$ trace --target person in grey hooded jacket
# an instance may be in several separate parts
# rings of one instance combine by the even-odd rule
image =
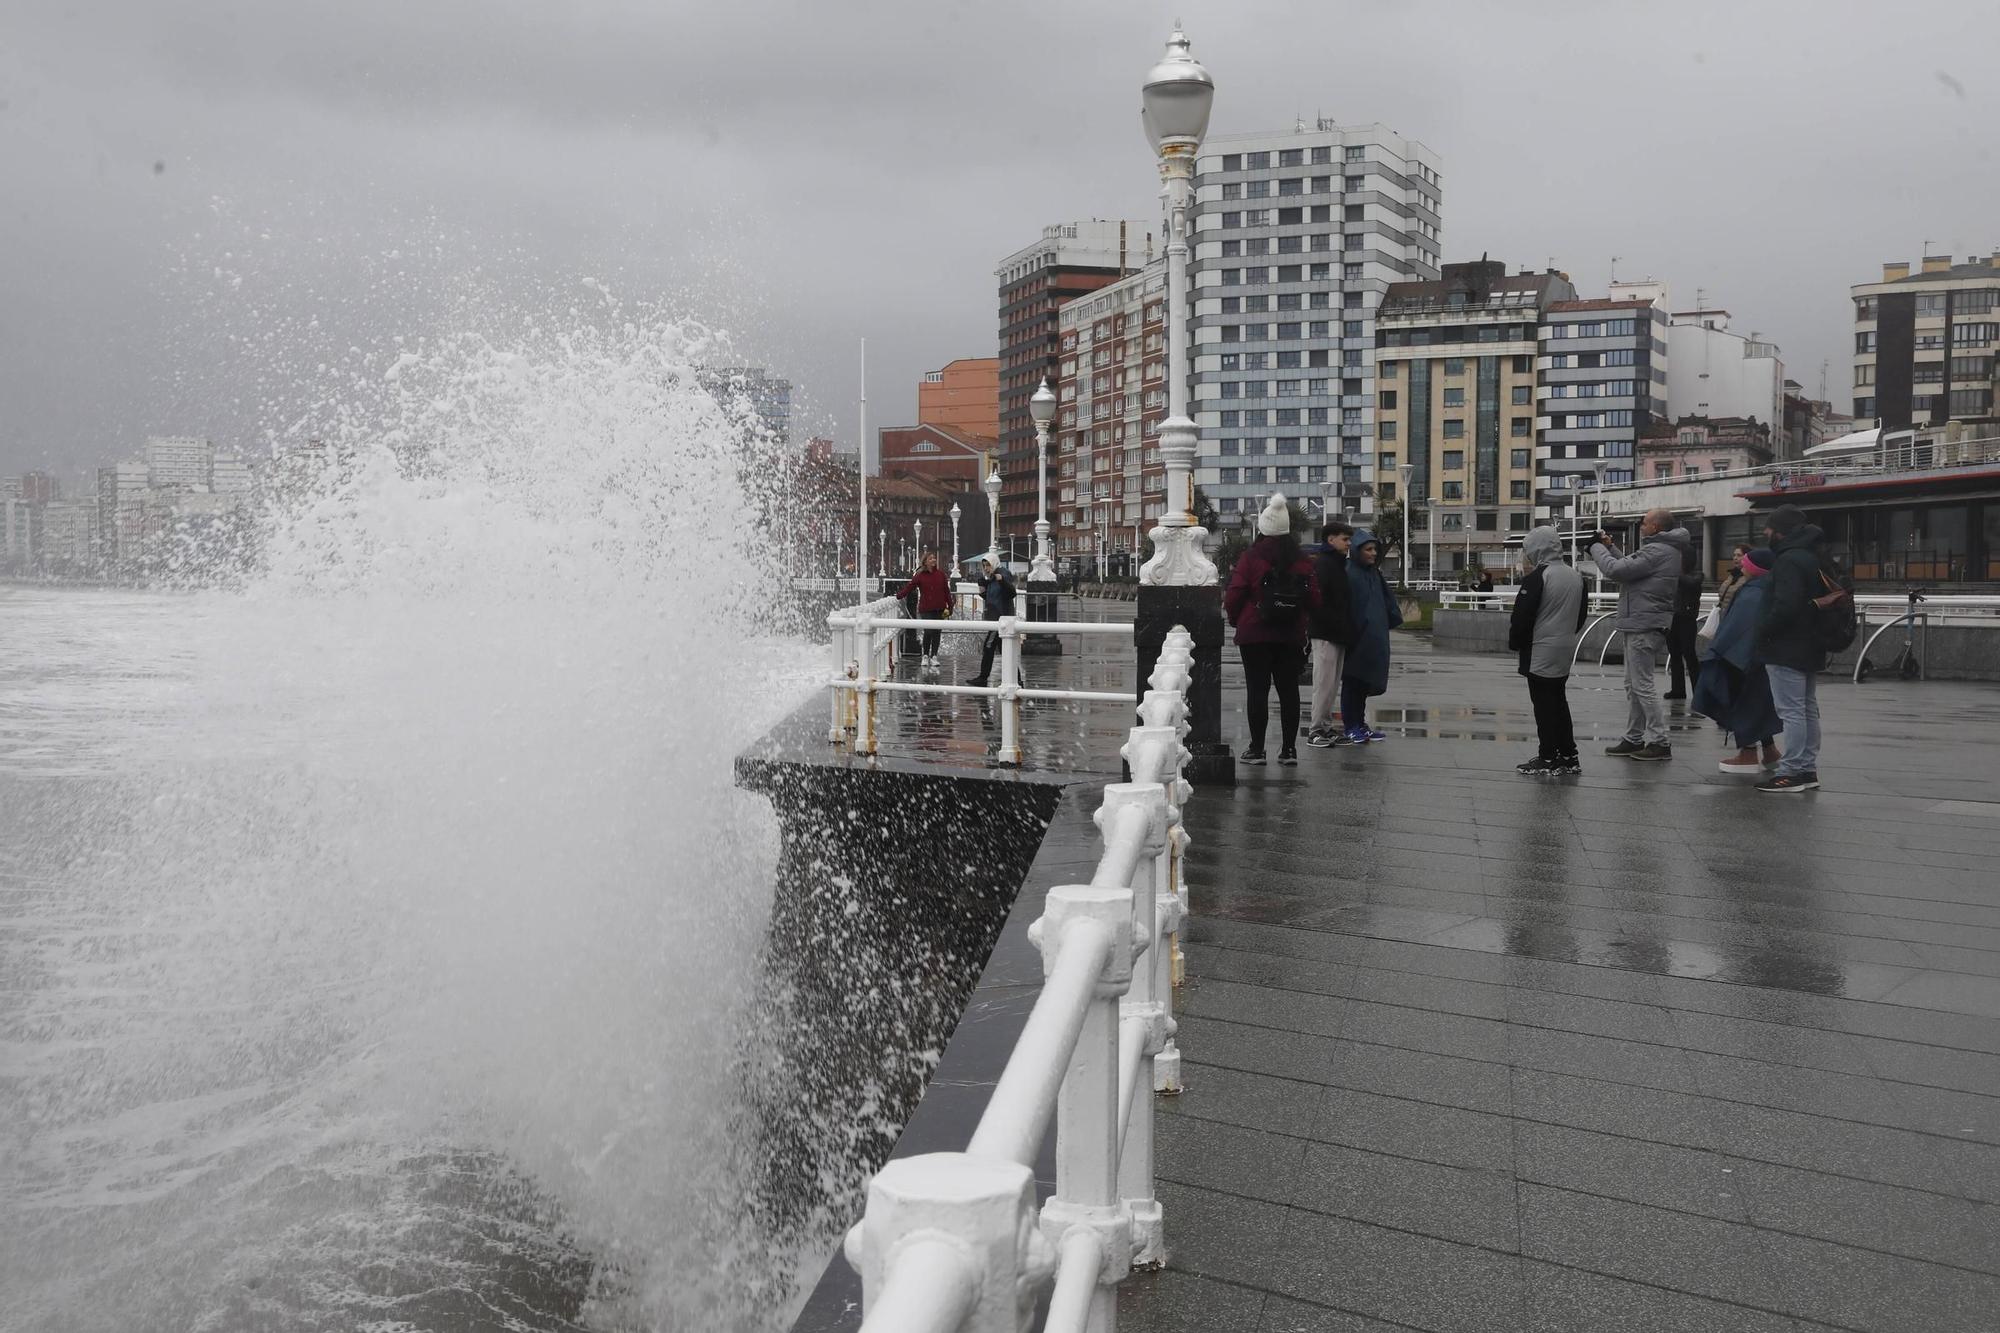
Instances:
[[[1581,576],[1561,560],[1561,541],[1554,527],[1539,527],[1528,532],[1523,541],[1523,564],[1529,571],[1521,582],[1511,613],[1509,646],[1518,653],[1520,675],[1526,677],[1538,729],[1539,749],[1537,757],[1517,766],[1518,772],[1534,776],[1575,774],[1582,772],[1565,688],[1581,629],[1588,612],[1588,600]]]
[[[1623,738],[1604,752],[1609,755],[1647,761],[1663,761],[1671,758],[1664,710],[1656,679],[1659,654],[1666,649],[1666,632],[1674,616],[1678,583],[1693,541],[1685,528],[1675,526],[1672,511],[1656,508],[1645,515],[1640,526],[1641,544],[1631,555],[1621,555],[1606,533],[1600,532],[1589,550],[1603,576],[1620,586],[1619,608],[1613,625],[1623,636],[1624,679],[1628,705],[1628,726]]]

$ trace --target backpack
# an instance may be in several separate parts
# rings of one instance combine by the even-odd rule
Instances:
[[[1279,630],[1294,625],[1306,601],[1305,581],[1297,572],[1288,570],[1281,573],[1275,569],[1270,569],[1260,578],[1257,609],[1260,622],[1267,627]]]
[[[1842,651],[1852,645],[1858,636],[1858,624],[1853,579],[1834,562],[1821,557],[1818,573],[1824,592],[1812,602],[1811,628],[1814,640],[1818,647],[1830,654]]]

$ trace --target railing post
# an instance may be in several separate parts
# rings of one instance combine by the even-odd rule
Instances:
[[[1042,1206],[1041,1233],[1058,1250],[1070,1229],[1081,1226],[1097,1232],[1102,1240],[1098,1286],[1090,1301],[1089,1333],[1110,1333],[1115,1327],[1115,1286],[1130,1270],[1132,1247],[1130,1217],[1118,1189],[1118,1057],[1120,997],[1130,988],[1133,972],[1133,893],[1130,889],[1071,885],[1049,890],[1038,934],[1046,974],[1054,969],[1067,922],[1093,920],[1111,935],[1113,941],[1057,1099],[1056,1194]]]
[[[1000,675],[1001,742],[998,758],[1002,764],[1019,765],[1022,761],[1020,742],[1020,704],[1018,678],[1020,658],[1019,643],[1019,619],[1008,615],[996,623],[1001,642]]]
[[[1122,809],[1138,806],[1147,816],[1144,854],[1136,863],[1130,885],[1133,895],[1134,975],[1132,986],[1120,1006],[1121,1030],[1142,1042],[1137,1071],[1121,1128],[1118,1167],[1120,1195],[1131,1218],[1134,1264],[1157,1268],[1164,1260],[1162,1213],[1154,1192],[1153,1110],[1154,1060],[1166,1044],[1171,1024],[1167,995],[1155,964],[1162,953],[1159,877],[1165,866],[1169,797],[1164,784],[1143,780],[1107,786],[1095,820],[1106,833]]]
[[[846,650],[848,641],[843,620],[835,616],[829,616],[832,680],[850,678],[849,661]],[[848,690],[835,686],[829,688],[831,701],[828,739],[830,743],[838,743],[846,739],[845,724]]]
[[[848,1232],[842,1250],[863,1281],[864,1329],[894,1333],[917,1324],[920,1313],[962,1333],[1029,1333],[1038,1291],[1054,1267],[1054,1249],[1035,1227],[1033,1172],[1026,1166],[1001,1159],[956,1153],[939,1153],[892,1160],[871,1180],[863,1220]]]
[[[875,627],[872,616],[863,616],[859,626],[863,651],[860,661],[860,695],[857,701],[859,724],[857,751],[872,756],[877,753],[877,695],[874,688],[875,682],[876,637],[879,632]]]
[[[1134,782],[1158,782],[1165,788],[1167,806],[1162,852],[1155,860],[1153,883],[1158,924],[1157,947],[1152,948],[1146,968],[1148,997],[1161,1003],[1167,1016],[1166,1033],[1159,1053],[1154,1057],[1152,1087],[1157,1092],[1176,1094],[1183,1090],[1179,1051],[1173,1039],[1172,996],[1178,957],[1178,928],[1185,912],[1179,882],[1182,809],[1192,790],[1181,775],[1190,752],[1181,743],[1181,731],[1175,726],[1143,726],[1132,728],[1124,754],[1131,767]]]

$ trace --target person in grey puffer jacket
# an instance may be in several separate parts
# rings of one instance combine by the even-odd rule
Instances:
[[[1565,688],[1581,629],[1588,612],[1588,600],[1581,575],[1561,560],[1561,541],[1554,527],[1539,527],[1528,532],[1522,543],[1523,564],[1529,571],[1522,581],[1511,611],[1509,644],[1518,654],[1520,674],[1526,677],[1538,731],[1539,751],[1536,757],[1516,767],[1519,772],[1532,776],[1580,774],[1581,770]]]
[[[1674,616],[1678,583],[1693,542],[1686,528],[1675,526],[1672,512],[1664,509],[1649,510],[1640,524],[1641,544],[1631,555],[1621,555],[1605,533],[1600,532],[1589,550],[1603,576],[1620,586],[1619,608],[1613,625],[1623,636],[1624,677],[1628,706],[1628,725],[1624,738],[1604,751],[1609,755],[1647,761],[1663,761],[1671,758],[1663,706],[1656,681],[1658,656],[1667,646],[1666,632]]]

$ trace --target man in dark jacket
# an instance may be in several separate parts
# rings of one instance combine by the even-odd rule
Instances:
[[[1756,656],[1766,667],[1771,696],[1784,730],[1783,753],[1773,778],[1756,786],[1761,793],[1784,794],[1818,788],[1817,764],[1821,733],[1815,681],[1827,662],[1816,631],[1815,615],[1833,597],[1821,575],[1823,533],[1796,506],[1783,505],[1768,517],[1764,535],[1777,556],[1757,633]]]
[[[1004,565],[998,565],[991,559],[982,560],[980,585],[985,621],[996,621],[1015,614],[1015,587],[1011,574]],[[984,639],[979,675],[967,683],[983,687],[989,685],[992,663],[1000,645],[998,632],[989,632]]]
[[[1673,615],[1668,632],[1671,685],[1669,692],[1663,696],[1667,700],[1686,700],[1689,680],[1699,672],[1697,633],[1702,592],[1702,580],[1698,567],[1698,559],[1691,547],[1683,554],[1684,568],[1677,582]]]
[[[1346,568],[1353,528],[1341,520],[1331,520],[1322,530],[1323,549],[1313,560],[1315,579],[1323,600],[1312,613],[1310,625],[1313,677],[1312,707],[1306,744],[1320,748],[1331,746],[1340,730],[1335,724],[1345,651],[1352,640]]]
[[[1391,657],[1390,632],[1403,623],[1399,603],[1379,569],[1381,544],[1365,527],[1354,532],[1347,572],[1352,639],[1344,658],[1341,709],[1343,729],[1335,744],[1352,746],[1385,740],[1386,734],[1369,726],[1366,720],[1367,699],[1386,693]]]

